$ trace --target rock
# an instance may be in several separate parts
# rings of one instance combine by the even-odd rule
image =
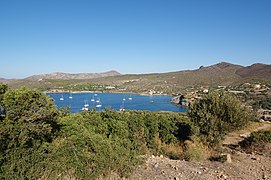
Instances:
[[[220,177],[222,179],[227,179],[227,176],[223,174],[221,174]]]
[[[158,168],[158,163],[155,163],[154,166],[154,168]]]
[[[228,154],[226,156],[226,162],[228,163],[232,163],[231,156],[232,155]]]
[[[254,156],[250,159],[258,161],[261,159],[258,157]]]
[[[177,177],[172,178],[175,180],[179,180],[179,178]]]
[[[160,158],[163,158],[163,155],[160,155]]]

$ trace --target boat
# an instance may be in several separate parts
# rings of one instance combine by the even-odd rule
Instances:
[[[96,105],[97,108],[101,108],[102,106],[100,99],[99,98],[95,101],[99,104]]]
[[[72,99],[73,98],[71,92],[69,98],[70,99]]]
[[[85,99],[85,103],[84,107],[89,107],[88,101],[86,100]]]
[[[97,96],[97,94],[94,94],[94,96]]]
[[[124,95],[123,101],[126,101],[126,99]]]
[[[63,94],[60,99],[60,101],[63,101],[64,99]]]
[[[131,94],[130,97],[128,98],[131,102],[132,99]]]
[[[103,107],[101,106],[103,105],[99,104],[95,106],[98,108]]]
[[[82,110],[83,111],[88,111],[88,108],[87,107],[83,107]]]
[[[82,109],[82,110],[87,111],[88,111],[89,107],[88,109],[89,105],[87,102],[87,100],[85,100],[85,103],[83,108]]]
[[[125,111],[124,104],[124,102],[122,102],[122,106],[121,104],[119,111]]]
[[[91,102],[94,102],[95,101],[94,97],[92,97]]]

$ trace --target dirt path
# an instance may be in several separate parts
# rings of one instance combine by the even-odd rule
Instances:
[[[269,123],[264,123],[260,126],[258,126],[252,129],[242,131],[238,132],[228,133],[230,134],[226,135],[224,142],[223,140],[223,145],[225,146],[232,145],[236,145],[247,137],[250,136],[251,132],[255,132],[261,130],[263,130],[271,128],[271,124]]]

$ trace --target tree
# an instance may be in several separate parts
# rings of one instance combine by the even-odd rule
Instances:
[[[224,91],[213,91],[206,95],[201,99],[200,99],[190,106],[188,113],[188,115],[195,124],[199,127],[200,135],[206,140],[209,145],[214,147],[218,145],[221,141],[226,133],[235,130],[243,128],[247,124],[249,120],[253,120],[254,116],[247,110],[245,106],[243,106],[239,100],[231,94]]]
[[[56,120],[57,110],[52,99],[47,96],[36,89],[33,90],[25,88],[20,88],[22,89],[9,90],[4,94],[3,103],[5,107],[6,115],[3,125],[10,128],[13,128],[13,130],[7,132],[17,135],[9,138],[17,138],[17,143],[22,144],[29,146],[33,146],[33,140],[46,141],[50,141],[53,132],[57,129],[57,125]]]
[[[33,167],[40,166],[37,164],[42,164],[47,151],[47,142],[51,142],[54,136],[54,132],[58,131],[58,126],[56,122],[57,114],[57,110],[52,99],[46,96],[46,95],[35,89],[33,90],[25,88],[20,88],[22,89],[9,90],[4,94],[2,103],[5,109],[5,117],[0,123],[0,180],[2,174],[5,179],[18,179],[27,176],[27,173],[33,171]],[[42,170],[43,166],[38,169]]]

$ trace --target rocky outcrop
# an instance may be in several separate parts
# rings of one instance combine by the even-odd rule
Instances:
[[[185,96],[181,95],[179,96],[173,97],[171,100],[171,102],[177,104],[182,105],[182,101],[184,97]]]

